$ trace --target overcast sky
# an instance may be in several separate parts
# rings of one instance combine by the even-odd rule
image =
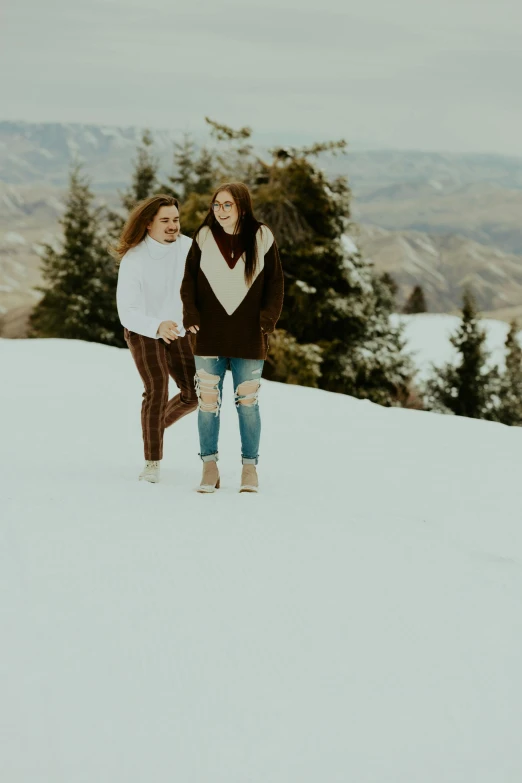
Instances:
[[[293,133],[307,133],[320,140],[343,137],[357,146],[455,151],[480,151],[522,155],[522,12],[519,0],[316,0],[269,0],[252,2],[149,0],[2,0],[0,43],[0,119],[79,122],[175,128],[199,131],[205,115],[233,126],[251,125],[258,133],[276,133],[281,144]]]

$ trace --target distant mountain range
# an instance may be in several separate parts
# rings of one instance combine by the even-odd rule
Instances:
[[[522,257],[480,244],[461,235],[441,235],[412,231],[398,231],[394,232],[367,224],[361,224],[355,237],[365,258],[371,260],[379,273],[388,272],[398,284],[397,303],[401,307],[415,285],[419,284],[423,287],[429,311],[434,313],[455,312],[460,308],[463,290],[468,287],[473,291],[479,308],[485,315],[503,320],[518,315],[522,305]]]
[[[16,122],[0,122],[0,181],[10,184],[23,185],[34,183],[43,183],[58,186],[66,185],[72,160],[78,159],[84,163],[86,171],[98,189],[108,188],[113,189],[127,185],[136,147],[141,137],[141,130],[137,128],[123,128],[74,124],[39,124]],[[170,170],[174,141],[180,139],[182,135],[173,131],[157,131],[154,135],[158,156],[163,167]]]
[[[385,150],[355,151],[341,157],[320,159],[329,174],[347,174],[353,193],[352,218],[361,225],[360,243],[364,253],[373,259],[377,269],[390,271],[399,283],[402,301],[415,283],[423,284],[432,312],[452,312],[459,308],[463,285],[471,284],[484,311],[505,319],[522,310],[522,159],[491,155],[463,155]],[[115,201],[117,190],[127,186],[142,129],[68,124],[38,124],[0,121],[0,316],[17,318],[35,301],[34,286],[40,282],[38,247],[56,235],[70,164],[75,157],[81,159],[97,193],[108,201]],[[182,139],[182,131],[153,131],[157,158],[163,175],[171,174],[174,142]]]
[[[141,128],[59,123],[38,123],[0,121],[0,180],[14,184],[23,184],[38,181],[59,185],[66,184],[69,165],[75,156],[83,159],[95,185],[121,186],[127,183],[135,148],[142,134]],[[323,160],[326,168],[334,172],[347,174],[359,198],[367,198],[374,192],[384,197],[387,186],[393,186],[387,195],[394,198],[401,192],[394,187],[412,184],[413,190],[403,190],[402,195],[415,194],[416,187],[424,183],[438,191],[451,190],[472,184],[491,184],[504,189],[522,190],[522,158],[485,154],[464,154],[387,150],[353,150],[349,147],[346,155]],[[182,139],[183,130],[152,130],[161,171],[168,174],[172,167],[173,143]],[[202,143],[207,137],[202,133],[195,135],[195,143]],[[294,143],[283,136],[279,144]],[[261,142],[258,147],[262,151],[264,146]]]
[[[365,195],[360,194],[356,202],[355,215],[356,219],[392,230],[409,229],[425,232],[444,234],[456,233],[485,244],[496,246],[507,252],[522,254],[522,190],[506,189],[492,183],[470,183],[459,187],[440,189],[426,183],[413,184],[407,183],[383,188]]]

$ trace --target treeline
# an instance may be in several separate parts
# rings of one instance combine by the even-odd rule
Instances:
[[[122,332],[115,309],[116,265],[108,252],[134,203],[156,192],[167,192],[180,199],[182,232],[191,235],[207,213],[211,196],[218,183],[238,180],[247,184],[252,193],[256,214],[271,227],[277,239],[285,275],[285,302],[282,316],[272,340],[265,375],[274,380],[307,385],[369,399],[384,405],[398,405],[407,401],[414,366],[405,354],[401,329],[391,326],[389,316],[393,308],[393,293],[385,279],[378,277],[351,239],[350,189],[344,177],[328,178],[316,162],[320,153],[341,154],[346,146],[344,140],[298,148],[275,148],[262,160],[250,143],[251,129],[235,130],[207,119],[216,149],[198,148],[188,135],[175,147],[173,174],[166,182],[160,180],[151,135],[145,131],[135,159],[131,185],[121,196],[121,208],[115,211],[95,206],[90,184],[78,165],[71,174],[66,211],[62,219],[63,241],[59,249],[47,245],[42,260],[43,298],[35,308],[31,320],[32,336],[76,338],[123,347]]]
[[[60,248],[47,245],[42,259],[43,297],[31,315],[32,336],[80,339],[125,347],[115,305],[117,266],[108,249],[114,244],[133,205],[154,193],[165,192],[180,199],[182,232],[191,236],[207,212],[213,191],[222,182],[242,180],[251,189],[256,214],[271,227],[277,239],[285,275],[285,303],[278,329],[271,337],[265,375],[273,380],[310,386],[372,400],[383,405],[401,405],[522,425],[522,358],[513,323],[508,339],[505,371],[490,367],[472,295],[466,293],[461,327],[451,340],[458,353],[458,362],[433,371],[428,384],[414,386],[412,359],[405,353],[402,329],[389,323],[398,286],[389,274],[378,276],[350,237],[358,232],[351,220],[351,193],[346,177],[328,178],[318,164],[319,154],[342,154],[347,144],[343,141],[318,144],[307,147],[277,147],[261,158],[250,143],[251,129],[234,130],[207,118],[214,147],[198,147],[189,135],[174,146],[172,175],[165,181],[161,178],[151,135],[145,131],[134,160],[132,178],[115,211],[96,205],[88,179],[78,165],[72,169],[65,213],[62,219],[63,238]],[[422,288],[416,285],[402,311],[415,314],[427,310]]]
[[[457,352],[457,360],[438,368],[433,367],[429,378],[422,388],[425,409],[434,411],[499,422],[512,426],[522,426],[522,350],[518,338],[519,327],[516,319],[511,322],[505,345],[505,366],[503,371],[491,363],[491,358],[486,348],[486,334],[480,323],[475,301],[470,291],[464,293],[461,321],[459,327],[449,339]]]

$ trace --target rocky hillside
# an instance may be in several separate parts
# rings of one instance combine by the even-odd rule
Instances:
[[[360,221],[392,230],[403,229],[442,234],[459,234],[475,241],[497,247],[509,253],[522,254],[522,189],[508,189],[492,183],[474,183],[458,186],[436,182],[402,183],[379,188],[374,191],[356,194],[354,217]]]
[[[398,302],[402,306],[414,285],[419,284],[423,287],[430,312],[454,312],[460,308],[463,288],[470,287],[476,296],[479,308],[490,316],[506,320],[513,316],[513,309],[522,306],[522,257],[514,254],[509,254],[458,235],[441,235],[412,231],[389,231],[385,229],[363,224],[359,228],[358,242],[364,255],[372,260],[378,272],[389,272],[399,285]]]
[[[34,289],[41,281],[39,267],[40,260],[39,254],[44,243],[51,242],[59,235],[59,219],[63,211],[63,190],[44,185],[18,186],[0,183],[0,317],[5,328],[8,312],[29,307],[36,301],[39,295]]]
[[[40,124],[16,122],[0,122],[0,181],[11,184],[25,185],[37,182],[61,186],[66,185],[70,163],[76,159],[83,161],[92,180],[99,188],[106,187],[111,190],[127,185],[133,158],[141,133],[140,129],[131,127],[126,128],[73,124]],[[180,139],[181,133],[173,131],[156,131],[154,136],[158,155],[163,167],[170,171],[174,139]]]

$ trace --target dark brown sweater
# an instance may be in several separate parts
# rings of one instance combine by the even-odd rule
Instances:
[[[181,293],[183,304],[183,322],[185,327],[200,326],[195,343],[195,354],[201,356],[220,356],[251,359],[266,359],[268,347],[268,333],[273,331],[281,312],[283,300],[283,275],[276,244],[272,233],[268,227],[262,225],[257,234],[257,246],[258,260],[256,273],[250,288],[246,285],[244,277],[244,255],[232,268],[224,256],[210,228],[204,226],[194,240],[187,258]]]

